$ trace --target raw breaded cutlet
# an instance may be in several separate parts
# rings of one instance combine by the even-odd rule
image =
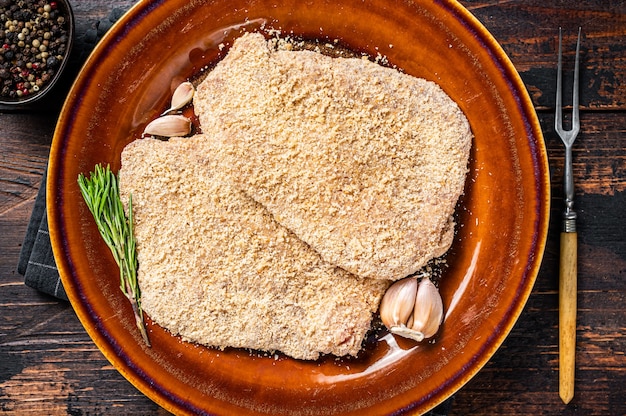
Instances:
[[[294,358],[315,359],[321,354],[356,355],[369,328],[372,317],[388,284],[384,281],[359,278],[323,261],[317,253],[275,221],[264,208],[222,180],[216,172],[215,160],[204,135],[188,138],[173,138],[166,142],[147,138],[134,141],[124,149],[119,177],[122,201],[132,193],[139,266],[138,273],[143,310],[157,323],[186,340],[220,348],[233,347],[282,352]]]
[[[433,258],[445,253],[453,242],[454,228],[453,215],[457,201],[464,188],[472,136],[469,123],[457,105],[434,83],[358,58],[331,58],[312,51],[273,50],[261,34],[245,34],[234,42],[226,57],[212,70],[198,87],[193,102],[204,132],[211,132],[210,141],[219,165],[232,183],[270,211],[275,219],[316,250],[327,261],[363,277],[396,280],[415,272]]]

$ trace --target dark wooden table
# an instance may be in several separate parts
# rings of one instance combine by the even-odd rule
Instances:
[[[504,344],[486,366],[455,395],[452,415],[518,414],[523,415],[626,415],[626,54],[626,2],[602,0],[543,0],[511,1],[461,1],[500,42],[521,75],[534,102],[545,136],[550,160],[553,200],[549,237],[540,273],[526,308]],[[25,286],[16,269],[20,248],[44,169],[59,109],[53,105],[45,109],[0,113],[0,413],[21,415],[68,414],[75,415],[168,414],[128,383],[106,360],[87,335],[69,304],[41,294]],[[562,202],[563,148],[553,129],[554,117],[557,36],[560,25],[564,30],[565,67],[571,71],[577,28],[583,26],[581,77],[581,131],[573,148],[577,211],[579,215],[579,275],[575,398],[565,406],[558,396],[558,243]],[[108,15],[113,7],[128,7],[130,0],[72,0],[80,36]],[[73,56],[69,77],[76,73],[85,56]]]

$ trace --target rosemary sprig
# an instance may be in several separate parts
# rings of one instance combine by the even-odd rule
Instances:
[[[111,251],[120,271],[120,288],[132,305],[137,327],[147,345],[151,346],[144,324],[140,290],[137,278],[137,270],[138,264],[136,256],[136,244],[133,227],[132,195],[129,200],[127,219],[119,193],[118,178],[110,169],[109,164],[105,169],[98,163],[88,179],[81,173],[78,177],[78,183],[83,197],[94,218],[101,236]]]

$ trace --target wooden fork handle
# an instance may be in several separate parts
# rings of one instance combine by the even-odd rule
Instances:
[[[560,236],[559,294],[559,394],[563,402],[567,404],[571,401],[574,395],[575,365],[576,337],[577,286],[577,232],[562,232]]]

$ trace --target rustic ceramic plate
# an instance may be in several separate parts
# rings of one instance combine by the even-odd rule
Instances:
[[[454,1],[352,0],[148,0],[137,3],[109,32],[86,63],[65,104],[53,141],[48,180],[48,208],[52,243],[65,288],[83,325],[104,354],[126,378],[161,406],[175,413],[327,415],[331,414],[423,413],[449,397],[481,369],[502,343],[524,307],[538,272],[547,234],[549,191],[547,158],[538,120],[520,77],[496,41],[470,13]],[[230,43],[243,32],[263,28],[339,44],[372,57],[380,54],[407,73],[435,81],[462,107],[475,134],[466,191],[458,210],[458,232],[441,285],[447,317],[435,341],[419,344],[389,336],[368,339],[361,357],[354,359],[325,358],[315,362],[296,361],[279,355],[265,356],[240,350],[217,351],[180,341],[158,326],[147,322],[153,346],[147,349],[135,327],[130,307],[118,288],[118,272],[78,191],[77,174],[90,172],[97,163],[108,163],[117,171],[123,146],[140,136],[145,124],[166,108],[174,85],[200,73],[222,56]]]

